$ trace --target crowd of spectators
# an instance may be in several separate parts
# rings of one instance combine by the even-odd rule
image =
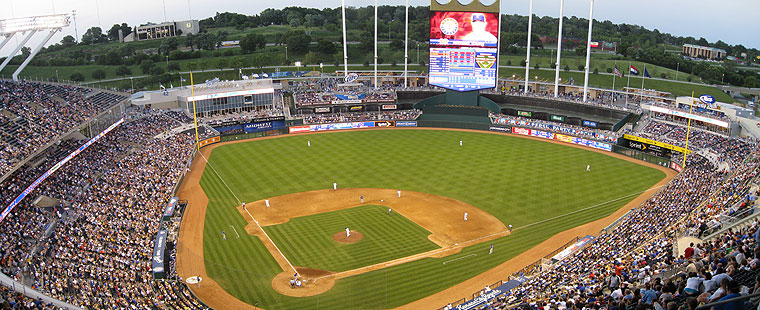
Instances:
[[[51,142],[108,107],[127,97],[124,96],[100,96],[92,94],[92,90],[75,86],[59,84],[55,85],[30,82],[15,82],[0,80],[0,175],[7,173],[20,161],[27,157],[39,148]]]
[[[137,309],[174,308],[201,308],[200,304],[192,297],[181,279],[174,281],[153,281],[150,271],[151,251],[163,209],[192,151],[193,136],[188,134],[168,134],[172,128],[190,120],[180,112],[147,112],[132,116],[132,121],[123,124],[62,167],[31,194],[0,226],[0,235],[3,272],[54,298],[89,309],[131,307]],[[3,196],[6,202],[31,181],[25,174],[35,175],[50,166],[45,162],[37,170],[25,169],[2,184],[18,184],[7,190],[9,196]],[[33,206],[30,201],[39,194],[61,199],[61,206],[52,209]],[[51,221],[58,222],[50,236],[43,236],[43,228]]]
[[[740,233],[730,233],[721,240],[704,245],[699,258],[705,261],[698,269],[706,278],[721,279],[699,288],[698,292],[687,290],[694,282],[688,271],[694,267],[690,264],[686,273],[679,272],[688,260],[673,251],[676,240],[686,230],[698,230],[706,222],[722,214],[730,214],[740,211],[737,206],[747,207],[751,202],[748,197],[749,185],[757,180],[757,172],[760,166],[760,157],[757,144],[737,139],[728,139],[715,144],[703,143],[714,148],[735,150],[738,160],[727,169],[719,170],[708,160],[697,154],[688,156],[686,169],[662,189],[623,219],[611,230],[603,232],[586,247],[551,267],[533,274],[521,286],[505,294],[506,304],[526,309],[676,309],[683,306],[693,310],[696,305],[718,300],[737,291],[757,290],[755,279],[760,260],[760,251],[755,252],[753,236],[760,239],[756,225]],[[741,276],[744,282],[725,282],[724,289],[720,290],[724,273],[730,275],[745,269],[753,272]],[[503,309],[505,303],[496,301],[484,309]],[[672,277],[661,277],[666,270],[677,274]],[[743,304],[737,308],[723,309],[745,309]]]
[[[280,116],[284,116],[282,108],[276,106],[270,109],[263,109],[243,112],[235,113],[229,113],[207,117],[199,117],[199,121],[213,126],[222,124],[226,122],[235,121],[244,121],[251,120],[256,118],[271,117]]]
[[[573,125],[565,123],[560,123],[536,119],[532,119],[516,116],[490,113],[491,123],[496,124],[518,126],[546,130],[563,134],[569,134],[575,136],[583,137],[596,140],[608,142],[615,142],[619,135],[617,132],[613,132],[608,130],[604,130]],[[552,128],[559,129],[557,130],[552,130]]]
[[[340,122],[361,121],[388,120],[415,120],[421,114],[421,110],[400,110],[396,111],[365,112],[353,113],[320,114],[305,115],[303,120],[305,124],[330,123]]]
[[[546,91],[540,92],[530,92],[526,93],[519,89],[513,87],[511,88],[505,89],[500,93],[515,96],[520,96],[546,98],[547,99],[568,101],[581,104],[594,105],[617,110],[621,110],[629,112],[640,113],[641,109],[637,106],[630,104],[632,105],[618,104],[618,95],[610,92],[604,92],[599,95],[587,98],[587,102],[583,102],[583,93],[574,93],[570,92],[562,93],[555,99],[553,92]]]

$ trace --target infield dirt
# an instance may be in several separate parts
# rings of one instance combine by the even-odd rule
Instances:
[[[203,253],[203,229],[208,200],[199,183],[207,164],[206,159],[214,148],[231,143],[247,142],[252,140],[218,143],[207,147],[200,151],[203,156],[197,156],[193,161],[190,172],[186,175],[177,193],[180,198],[190,202],[183,218],[178,242],[177,265],[178,274],[183,278],[200,275],[204,279],[199,286],[194,285],[189,287],[202,301],[211,307],[219,309],[254,309],[254,306],[243,302],[227,292],[215,281],[207,276]],[[442,306],[449,302],[463,298],[470,298],[472,294],[487,285],[500,280],[553,251],[574,237],[588,235],[595,235],[631,209],[636,207],[658,191],[648,190],[609,216],[559,233],[515,257],[489,270],[449,288],[400,307],[398,309],[422,309]],[[334,274],[321,271],[304,269],[304,274],[320,281],[345,277],[374,270],[370,267],[382,268],[407,262],[419,255],[430,255],[429,251],[401,259],[383,263],[385,266],[371,266]],[[673,171],[657,165],[640,161],[618,154],[591,149],[567,143],[523,136],[518,137],[532,139],[590,150],[657,169],[665,172],[667,176],[650,189],[658,188],[667,183],[677,174]],[[437,255],[444,256],[458,252],[457,238],[453,238],[449,235],[440,239],[432,237],[436,233],[428,227],[415,219],[412,214],[399,211],[405,216],[419,225],[433,232],[430,239],[437,244],[445,246]],[[288,277],[292,276],[292,268],[274,278],[272,282],[285,283],[285,290],[297,291],[304,296],[312,295],[320,292],[308,292],[304,289],[292,289],[287,285]],[[253,207],[256,219],[265,223],[283,223],[296,215],[290,214],[279,217],[260,217]],[[355,201],[347,205],[331,204],[335,210],[356,206],[357,193],[352,193],[346,199]],[[411,129],[393,128],[384,130],[452,130],[435,128],[417,128]],[[383,202],[376,201],[373,203],[389,206],[395,211],[399,208],[389,204],[387,199]],[[459,224],[463,222],[463,211],[455,214]],[[250,223],[245,230],[254,235],[261,234],[257,229],[249,230]],[[329,289],[333,284],[319,285],[314,289]],[[391,197],[397,194],[394,189],[377,189],[389,192]],[[319,209],[303,215],[319,213],[330,210]],[[468,220],[478,218],[474,213],[470,213]],[[283,267],[282,257],[274,259]],[[404,192],[401,199],[407,198],[411,192]],[[278,208],[274,200],[270,198],[274,208]],[[472,130],[454,130],[458,131],[487,132]],[[518,136],[510,134],[490,132],[496,134]],[[498,222],[502,231],[505,224]],[[270,252],[275,250],[265,243]],[[246,220],[251,221],[250,217],[245,215]],[[428,195],[447,199],[449,198],[432,195]],[[471,207],[489,215],[478,208]],[[488,234],[481,233],[478,238]]]

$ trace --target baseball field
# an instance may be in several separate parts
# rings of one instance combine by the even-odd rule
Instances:
[[[551,241],[557,243],[552,250],[581,233],[595,233],[632,206],[653,193],[674,175],[669,170],[589,149],[509,135],[467,131],[414,129],[366,130],[297,135],[217,145],[201,149],[179,191],[179,197],[190,202],[181,227],[177,266],[181,277],[203,275],[201,285],[190,287],[203,301],[216,308],[331,309],[436,308],[477,290],[470,288],[482,273],[487,278],[505,279],[509,274],[490,274],[498,267],[516,271],[535,260],[533,251]],[[288,281],[297,270],[304,283],[302,288],[291,288]],[[350,229],[352,238],[345,238],[345,227]],[[482,287],[493,282],[474,284]]]

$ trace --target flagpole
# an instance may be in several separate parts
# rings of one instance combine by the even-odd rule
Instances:
[[[592,36],[593,16],[593,12],[594,0],[591,0],[590,3],[589,24],[588,31],[587,48],[586,57],[586,62],[584,82],[584,89],[583,102],[587,102],[588,94],[589,66],[590,68],[590,54],[591,46],[590,44]]]
[[[191,70],[190,72],[191,84],[191,95],[193,98],[192,102],[193,104],[193,114],[195,129],[196,145],[198,152],[200,146],[199,144],[198,127],[196,109],[196,102],[194,98],[194,85],[193,74]]]
[[[613,80],[612,89],[614,92],[615,88],[615,79],[616,81],[617,73],[615,72],[613,72]],[[615,63],[615,69],[617,69],[616,64],[616,60]],[[614,102],[614,99],[613,100]]]
[[[560,67],[561,59],[561,55],[563,27],[563,16],[564,0],[560,0],[560,4],[559,25],[558,34],[557,57],[557,61],[555,67],[555,78],[554,97],[556,98],[558,97],[559,85]]]
[[[645,75],[647,72],[646,67],[646,63],[644,69],[644,73],[642,73],[642,79],[640,95],[640,104],[643,100],[643,93],[645,77],[646,77]]]
[[[688,119],[687,132],[685,145],[685,149],[686,149],[683,155],[682,168],[683,169],[685,169],[685,165],[686,157],[689,151],[688,150],[688,144],[690,132],[691,115],[693,110],[694,100],[693,95],[694,97],[694,91],[692,91],[692,94],[690,100],[690,113],[689,111],[690,116]]]
[[[630,82],[631,68],[631,63],[629,60],[629,71],[627,77],[627,85],[625,90],[624,91],[624,92],[626,96],[626,106],[628,103],[628,90],[630,86]]]
[[[530,0],[529,9],[529,18],[528,31],[527,44],[525,76],[525,80],[524,93],[527,94],[528,92],[529,70],[530,62],[530,56],[532,24],[532,16],[533,4],[533,0]]]

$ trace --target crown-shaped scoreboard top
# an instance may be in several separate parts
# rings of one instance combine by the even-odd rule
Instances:
[[[500,0],[431,0],[430,9],[432,11],[450,11],[473,12],[478,12],[499,13],[500,5]]]

